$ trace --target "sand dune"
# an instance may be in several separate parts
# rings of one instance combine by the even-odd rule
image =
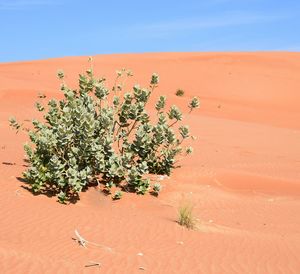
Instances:
[[[62,206],[55,199],[44,196],[34,196],[24,188],[20,178],[25,167],[23,145],[27,138],[23,133],[17,135],[8,126],[8,117],[14,115],[20,119],[29,119],[37,116],[33,106],[39,91],[59,98],[59,83],[56,79],[56,71],[61,68],[65,71],[68,83],[75,87],[78,74],[88,66],[86,57],[74,57],[15,63],[0,63],[0,217],[0,263],[1,273],[146,273],[285,273],[300,273],[300,220],[299,216],[300,204],[300,53],[259,52],[255,53],[176,53],[100,55],[94,57],[94,68],[97,75],[102,75],[112,80],[116,69],[124,67],[133,69],[135,82],[146,85],[152,72],[157,72],[161,79],[157,95],[166,94],[170,103],[184,107],[192,96],[200,97],[201,108],[190,115],[186,115],[186,122],[198,138],[193,144],[195,152],[192,156],[181,161],[182,168],[175,170],[170,179],[163,180],[163,190],[158,199],[149,195],[142,197],[128,193],[121,201],[113,202],[95,189],[84,192],[76,205]],[[176,211],[182,200],[190,200],[194,205],[195,214],[198,218],[198,230],[189,231],[176,224]],[[84,238],[103,246],[89,245],[85,249],[72,240],[76,228]],[[174,96],[178,87],[186,91],[183,97]],[[98,266],[85,267],[91,261],[101,262],[100,271]]]

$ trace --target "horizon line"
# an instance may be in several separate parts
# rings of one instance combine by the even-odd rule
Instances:
[[[162,54],[175,53],[182,54],[187,53],[185,54],[192,53],[212,53],[216,54],[229,53],[235,54],[242,53],[300,53],[300,50],[286,50],[277,49],[275,50],[238,50],[210,51],[160,51],[156,51],[134,52],[125,52],[105,53],[89,54],[71,55],[57,56],[42,58],[24,59],[9,61],[1,61],[0,59],[0,64],[19,63],[34,62],[50,60],[56,59],[73,58],[93,57],[103,55],[137,55],[158,54]]]

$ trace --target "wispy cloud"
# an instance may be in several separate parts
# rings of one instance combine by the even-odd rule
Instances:
[[[242,0],[244,1],[238,0],[209,0],[211,1],[207,1],[206,4],[209,5],[227,4],[236,4],[245,3],[249,4],[261,1],[262,0]]]
[[[279,49],[277,50],[280,50],[293,51],[300,52],[300,44],[297,44],[293,45],[289,45]]]
[[[218,28],[234,26],[254,24],[261,23],[266,23],[281,20],[287,17],[287,16],[281,14],[279,15],[273,14],[273,15],[239,12],[231,12],[220,15],[216,15],[208,17],[190,18],[186,18],[175,20],[166,21],[157,23],[151,23],[132,27],[137,31],[143,31],[156,33],[177,32],[215,28]]]
[[[55,1],[45,0],[0,0],[0,10],[13,10],[26,9],[40,6],[51,5],[55,5],[59,4]]]

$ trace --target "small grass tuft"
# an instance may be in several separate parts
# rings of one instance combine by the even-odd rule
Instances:
[[[184,90],[180,89],[178,89],[175,94],[176,94],[176,96],[182,97],[184,94]]]
[[[184,226],[189,229],[194,229],[196,224],[195,219],[193,213],[193,205],[189,203],[185,203],[179,207],[178,214],[178,223],[182,226]]]

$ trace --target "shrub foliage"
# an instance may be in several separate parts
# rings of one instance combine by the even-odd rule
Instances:
[[[29,162],[29,168],[23,173],[33,192],[51,192],[58,196],[60,202],[65,202],[72,198],[78,198],[78,193],[89,186],[91,182],[104,183],[108,189],[113,185],[118,185],[127,191],[145,194],[150,187],[150,183],[146,173],[169,175],[171,170],[175,168],[175,159],[178,154],[192,151],[189,147],[185,152],[181,146],[184,140],[190,137],[188,126],[181,126],[174,128],[175,124],[183,118],[182,112],[175,106],[165,109],[167,98],[161,95],[155,105],[156,115],[152,120],[146,109],[149,98],[159,84],[159,78],[158,74],[153,74],[148,88],[143,88],[138,85],[133,86],[132,90],[124,93],[124,87],[121,83],[125,78],[133,76],[130,71],[123,69],[118,72],[113,88],[108,88],[105,79],[94,77],[92,66],[85,73],[79,75],[78,89],[74,90],[70,88],[65,84],[63,71],[58,71],[58,78],[62,81],[61,90],[64,96],[62,100],[51,99],[45,106],[40,103],[36,103],[37,110],[43,113],[44,121],[32,120],[32,127],[28,132],[31,143],[24,146]],[[199,106],[198,98],[193,98],[189,105],[191,111]],[[11,126],[18,130],[22,126],[12,117],[10,120]]]

